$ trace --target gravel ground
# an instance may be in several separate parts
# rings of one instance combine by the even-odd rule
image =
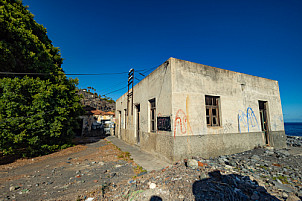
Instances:
[[[124,158],[123,154],[116,146],[105,140],[94,139],[95,142],[84,145],[79,145],[45,156],[29,159],[19,160],[10,164],[0,166],[0,200],[77,200],[79,194],[88,193],[99,187],[107,184],[121,181],[137,175],[133,169],[137,166],[128,158]]]
[[[302,147],[302,137],[298,136],[287,136],[287,144],[288,146],[297,147]]]
[[[219,157],[206,160],[201,158],[195,158],[177,162],[173,165],[158,171],[153,171],[141,176],[109,186],[89,195],[94,200],[163,200],[280,200],[297,201],[302,199],[302,148],[290,147],[287,149],[276,150],[268,148],[259,148],[242,153]]]
[[[8,164],[0,166],[0,200],[104,200],[149,200],[153,201],[168,200],[280,200],[297,201],[302,199],[302,147],[298,146],[302,138],[289,138],[288,149],[276,150],[268,148],[260,148],[237,154],[208,159],[194,158],[176,162],[175,164],[158,171],[145,172],[141,167],[136,165],[127,153],[121,151],[113,144],[105,140],[95,139],[94,142],[69,148],[53,154],[32,159],[24,159]]]

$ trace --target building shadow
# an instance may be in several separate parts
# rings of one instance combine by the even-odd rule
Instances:
[[[150,201],[162,201],[162,198],[158,196],[152,196],[150,199]]]
[[[14,155],[0,155],[0,165],[4,165],[12,163],[21,158],[22,158],[22,155],[20,154],[16,154]]]
[[[280,200],[275,197],[269,194],[264,187],[258,185],[257,181],[251,181],[248,176],[242,176],[238,174],[221,175],[221,174],[218,170],[209,173],[207,178],[204,178],[193,183],[192,190],[196,201],[238,201],[256,200],[260,201],[269,200],[271,201]]]
[[[107,137],[111,135],[102,134],[102,135],[95,136],[81,137],[76,137],[72,140],[73,144],[78,145],[83,145],[88,144],[95,143],[101,140],[106,138]]]

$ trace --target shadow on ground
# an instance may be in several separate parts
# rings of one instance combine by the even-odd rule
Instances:
[[[101,140],[106,138],[107,137],[111,135],[107,135],[103,134],[105,135],[101,135],[94,137],[75,137],[72,142],[76,145],[83,145],[97,142]]]
[[[78,145],[84,145],[94,143],[106,138],[106,137],[110,136],[108,135],[103,134],[96,137],[75,137],[72,141],[72,142],[75,146]],[[23,156],[22,158],[22,153],[21,150],[19,154],[11,155],[1,155],[0,153],[0,165],[4,165],[12,163],[20,159],[24,158]],[[25,159],[31,159],[36,157],[36,156],[34,157],[25,157]],[[53,153],[55,153],[54,151]],[[50,152],[49,154],[51,154]]]
[[[0,165],[4,165],[15,162],[17,160],[23,157],[20,155],[0,155]]]
[[[209,173],[209,178],[205,178],[200,180],[193,183],[192,190],[196,201],[212,200],[215,201],[238,200],[242,201],[249,200],[260,200],[258,201],[267,200],[280,200],[275,197],[269,194],[264,187],[258,185],[257,181],[251,181],[248,176],[242,176],[237,174],[221,175],[219,171],[214,171]]]
[[[150,199],[150,201],[162,201],[162,198],[158,196],[152,196]]]

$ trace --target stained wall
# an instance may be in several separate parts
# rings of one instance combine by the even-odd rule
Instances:
[[[117,123],[116,132],[120,138],[131,144],[138,145],[142,149],[155,154],[170,161],[174,161],[193,156],[211,157],[226,154],[236,153],[252,149],[258,146],[264,146],[266,143],[265,136],[261,128],[261,123],[259,107],[259,101],[266,101],[267,105],[269,136],[269,144],[278,148],[282,148],[286,146],[285,139],[284,126],[278,82],[273,80],[235,72],[177,59],[171,58],[164,63],[134,87],[134,95],[133,99],[134,105],[140,105],[140,143],[137,142],[137,135],[136,110],[134,106],[133,116],[130,110],[129,115],[125,117],[125,108],[127,108],[127,93],[117,100],[116,105],[117,110],[116,113]],[[149,100],[154,98],[156,101],[156,116],[170,117],[171,131],[162,131],[150,132],[150,107]],[[219,97],[219,117],[220,125],[215,127],[207,126],[206,115],[205,97],[206,95]],[[125,128],[125,118],[127,123]],[[119,111],[121,114],[119,120]]]

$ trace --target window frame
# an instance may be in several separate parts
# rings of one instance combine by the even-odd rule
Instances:
[[[206,123],[208,127],[218,127],[221,125],[220,122],[220,108],[219,110],[220,102],[220,98],[219,96],[215,96],[205,95],[205,99],[206,117]],[[213,114],[214,113],[216,114]]]
[[[149,100],[150,110],[150,132],[156,132],[157,128],[156,127],[156,99],[154,98]]]
[[[127,109],[124,109],[124,129],[127,129]]]

